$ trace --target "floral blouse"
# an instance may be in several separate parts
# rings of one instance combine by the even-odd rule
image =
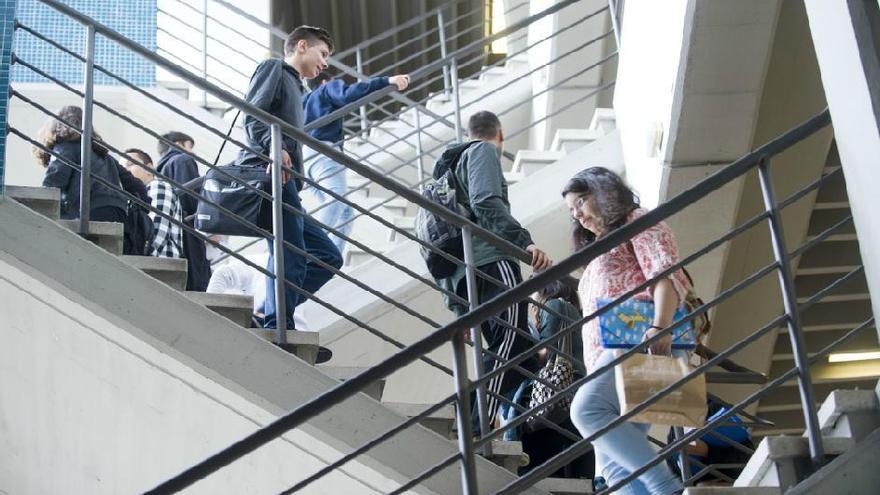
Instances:
[[[578,290],[584,317],[592,314],[597,308],[597,300],[601,298],[616,298],[634,288],[667,269],[679,261],[678,248],[672,231],[664,221],[636,235],[629,242],[617,246],[589,263],[585,268],[579,283]],[[598,317],[586,322],[582,330],[585,364],[590,371],[603,350],[600,339]],[[669,276],[679,297],[680,303],[684,301],[690,288],[687,278],[682,271],[678,270]],[[627,216],[627,224],[644,215],[648,211],[640,207]],[[651,287],[634,297],[652,299]]]

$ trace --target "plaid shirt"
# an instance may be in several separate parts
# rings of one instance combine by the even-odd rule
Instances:
[[[148,249],[148,254],[157,257],[180,258],[182,251],[182,229],[179,224],[172,223],[169,219],[151,211],[149,215],[153,221],[153,234],[151,243]],[[181,206],[177,195],[167,182],[157,179],[148,184],[147,189],[153,207],[181,223],[183,222]]]

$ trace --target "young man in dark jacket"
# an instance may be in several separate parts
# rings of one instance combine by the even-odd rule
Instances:
[[[553,264],[548,256],[534,244],[529,233],[510,213],[507,184],[504,178],[500,160],[503,148],[504,136],[500,121],[494,113],[482,111],[471,116],[468,125],[469,136],[477,141],[466,149],[459,159],[455,172],[461,195],[477,224],[485,229],[531,253],[533,270],[540,271]],[[473,241],[474,260],[478,270],[504,283],[501,288],[477,274],[477,304],[482,304],[523,281],[518,260],[475,235]],[[514,331],[511,326],[528,334],[527,303],[524,301],[513,305],[496,315],[504,324],[492,318],[481,323],[481,333],[489,351],[500,356],[505,361],[521,353],[530,347],[529,341]],[[509,396],[525,377],[514,371],[507,371],[489,381],[487,388],[489,422],[493,422],[500,404],[494,394]],[[464,268],[460,266],[455,274],[439,281],[441,286],[467,300],[467,291]],[[483,355],[483,372],[488,373],[504,364],[488,354]],[[458,315],[464,314],[469,308],[447,299],[448,307]],[[479,419],[475,408],[473,416],[475,432],[480,433]],[[532,367],[527,363],[522,363],[526,367]]]
[[[405,90],[409,84],[409,76],[404,74],[387,77],[377,77],[347,85],[342,79],[334,79],[324,71],[318,77],[308,80],[308,85],[311,90],[304,98],[305,124],[308,124],[373,92],[394,84],[399,91]],[[322,186],[339,195],[344,195],[348,191],[346,171],[345,167],[329,158],[307,148],[304,152],[305,170],[308,177]],[[351,231],[353,224],[349,221],[352,216],[352,207],[345,203],[338,201],[325,192],[313,187],[308,189],[321,207],[314,214],[314,218],[320,223],[336,229],[346,235]],[[343,138],[343,120],[341,118],[308,132],[311,136],[341,150]],[[344,249],[345,241],[331,233],[330,237],[341,253]]]
[[[191,153],[194,146],[193,138],[181,132],[174,131],[163,135],[164,140],[158,141],[158,150],[160,157],[157,169],[158,173],[179,183],[184,184],[200,176],[197,164]],[[183,257],[188,260],[188,268],[186,290],[204,292],[210,280],[211,268],[206,256],[205,242],[197,236],[188,231],[184,231],[183,238]],[[181,191],[177,191],[184,219],[195,214],[198,203],[196,197]],[[175,146],[168,144],[166,140],[172,142]],[[186,223],[192,227],[192,221]]]
[[[284,44],[284,59],[268,59],[259,65],[252,76],[246,96],[248,102],[297,128],[302,129],[304,120],[302,78],[312,79],[327,67],[327,60],[334,47],[333,41],[324,29],[301,25],[289,35]],[[283,239],[332,267],[341,268],[342,259],[339,251],[324,231],[308,219],[291,212],[283,211]],[[333,273],[314,262],[287,249],[283,251],[286,281],[310,293],[316,292],[332,277]],[[293,313],[296,306],[306,299],[289,286],[285,291],[286,315],[276,315],[274,279],[267,277],[264,328],[278,328],[278,318],[287,329],[294,329]],[[267,156],[271,156],[271,127],[253,116],[245,116],[245,127],[248,146]],[[282,163],[298,174],[303,174],[302,145],[291,136],[282,135]],[[302,211],[300,196],[302,182],[298,177],[290,182],[291,174],[284,171],[282,200],[285,204]],[[269,163],[252,151],[243,148],[238,157],[238,164],[263,167],[270,171]],[[273,271],[276,252],[274,242],[270,240],[267,269]]]

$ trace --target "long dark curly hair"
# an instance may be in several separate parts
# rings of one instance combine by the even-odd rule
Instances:
[[[36,141],[51,151],[58,142],[73,141],[80,141],[83,118],[83,112],[81,107],[70,105],[61,108],[57,114],[58,118],[50,117],[43,125],[39,131]],[[40,165],[47,167],[52,157],[50,153],[39,147],[33,146],[32,153]],[[107,155],[108,149],[100,144],[101,138],[93,129],[93,151],[100,156]]]
[[[640,206],[638,197],[633,190],[628,187],[620,176],[614,172],[603,167],[591,167],[580,172],[571,178],[562,190],[563,197],[570,193],[585,194],[599,217],[603,233],[607,233],[623,225],[628,215]],[[578,250],[592,243],[596,238],[595,234],[581,226],[579,222],[573,219],[572,226],[572,242],[574,250]]]

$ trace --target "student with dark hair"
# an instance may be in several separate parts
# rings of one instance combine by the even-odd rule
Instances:
[[[342,79],[334,79],[324,71],[314,78],[307,81],[310,91],[304,98],[305,124],[312,122],[373,92],[394,84],[399,91],[405,90],[409,84],[409,75],[397,75],[389,77],[377,77],[347,85]],[[347,191],[347,180],[345,167],[328,157],[307,148],[305,152],[305,172],[308,177],[322,186],[339,195],[344,195]],[[307,189],[322,207],[313,215],[319,223],[338,229],[342,233],[347,235],[351,230],[352,209],[348,204],[334,199],[324,191],[312,187]],[[343,137],[343,120],[341,118],[309,132],[311,136],[341,150]],[[331,238],[341,253],[344,248],[344,240],[331,234]]]
[[[259,64],[251,78],[245,98],[248,102],[298,129],[303,129],[304,121],[302,78],[316,78],[327,66],[327,59],[334,49],[333,41],[324,29],[308,26],[299,26],[289,35],[284,45],[284,59],[268,59]],[[309,219],[285,210],[283,214],[283,240],[336,268],[341,268],[343,260],[339,251],[324,231]],[[316,292],[332,277],[332,273],[315,261],[311,261],[287,249],[283,249],[285,272],[283,276],[286,281],[310,293]],[[302,211],[300,192],[302,185],[303,164],[301,143],[289,135],[282,135],[282,164],[298,176],[291,182],[291,171],[282,172],[284,185],[281,199],[285,204]],[[293,310],[306,299],[289,287],[285,292],[286,315],[278,315],[276,310],[274,278],[266,277],[266,296],[264,328],[277,328],[279,317],[287,329],[294,329]],[[271,135],[269,125],[252,116],[245,116],[245,127],[248,146],[263,155],[270,156]],[[271,171],[270,164],[256,153],[243,148],[237,160],[240,165],[266,168],[267,172]],[[268,240],[270,255],[266,267],[271,272],[274,267],[274,256],[278,254],[274,241]]]
[[[533,270],[540,271],[553,264],[548,256],[535,245],[528,231],[511,215],[506,182],[503,175],[500,159],[503,148],[504,136],[500,121],[496,115],[486,110],[470,116],[468,128],[472,142],[450,146],[466,146],[459,159],[455,169],[459,197],[472,214],[474,221],[483,228],[531,253]],[[484,321],[480,328],[488,349],[504,361],[500,361],[488,354],[484,354],[483,371],[488,373],[501,366],[508,359],[526,350],[530,345],[528,340],[516,332],[514,327],[528,333],[526,302],[521,302],[508,307],[497,316],[504,324],[494,318]],[[501,288],[478,274],[477,281],[478,304],[485,302],[521,282],[522,278],[518,261],[478,236],[474,236],[473,245],[475,263],[479,271],[503,282]],[[493,423],[500,404],[494,394],[509,396],[525,377],[514,371],[507,371],[488,381],[488,416]],[[467,289],[464,268],[460,266],[453,275],[438,282],[444,287],[467,300]],[[447,306],[459,316],[469,309],[463,305],[447,299]],[[475,432],[480,433],[479,418],[475,412],[474,417]],[[447,171],[436,168],[433,173],[435,178],[441,177]],[[523,363],[528,368],[533,363]]]
[[[83,112],[79,106],[65,106],[58,113],[59,119],[49,118],[39,131],[37,141],[51,152],[35,147],[33,152],[38,161],[46,170],[42,185],[46,187],[55,187],[61,190],[61,219],[74,219],[80,217],[80,194],[81,172],[72,166],[81,167],[81,131],[83,124]],[[127,207],[127,198],[121,193],[120,189],[136,196],[145,201],[149,201],[146,189],[143,184],[122,167],[113,157],[108,154],[108,149],[102,145],[100,135],[93,131],[89,209],[90,221],[105,221],[125,223]],[[111,184],[109,187],[95,178],[100,177]]]
[[[177,131],[172,131],[163,135],[157,146],[160,156],[157,170],[160,174],[180,184],[184,184],[199,177],[200,173],[196,162],[193,157],[194,139],[187,134]],[[211,275],[210,265],[207,259],[205,242],[199,237],[188,231],[183,231],[183,257],[188,260],[188,269],[186,290],[205,292]],[[195,214],[198,203],[197,197],[183,191],[176,191],[182,210],[183,219]],[[188,221],[187,225],[192,226],[192,222]]]
[[[182,208],[176,192],[168,182],[156,176],[152,158],[144,151],[133,147],[124,151],[128,158],[124,167],[135,177],[142,181],[146,185],[152,207],[153,207],[177,221],[175,222],[153,211],[148,212],[152,225],[146,255],[169,258],[181,258],[183,254],[183,239],[181,223],[183,222]]]
[[[599,307],[599,300],[615,299],[666,270],[680,261],[675,236],[666,223],[662,222],[636,235],[626,242],[592,260],[584,269],[578,290],[584,316],[593,314]],[[572,237],[575,250],[579,250],[612,231],[643,216],[647,211],[639,205],[636,195],[616,173],[601,167],[592,167],[577,173],[564,187],[562,195],[571,214],[573,228]],[[596,453],[597,463],[609,485],[615,484],[653,459],[655,452],[647,438],[650,425],[630,422],[624,422],[592,441]],[[620,406],[615,386],[614,369],[600,374],[579,388],[572,401],[570,418],[582,436],[587,438],[621,416]],[[644,337],[650,338],[671,324],[676,310],[687,296],[691,285],[684,273],[680,269],[665,278],[661,278],[639,295],[654,302],[654,317],[652,325]],[[681,493],[682,484],[664,463],[653,466],[623,488],[632,492],[665,495]],[[610,363],[615,358],[613,350],[602,348],[598,318],[593,318],[583,325],[583,354],[589,374]],[[672,338],[669,334],[649,346],[654,354],[672,354]]]

